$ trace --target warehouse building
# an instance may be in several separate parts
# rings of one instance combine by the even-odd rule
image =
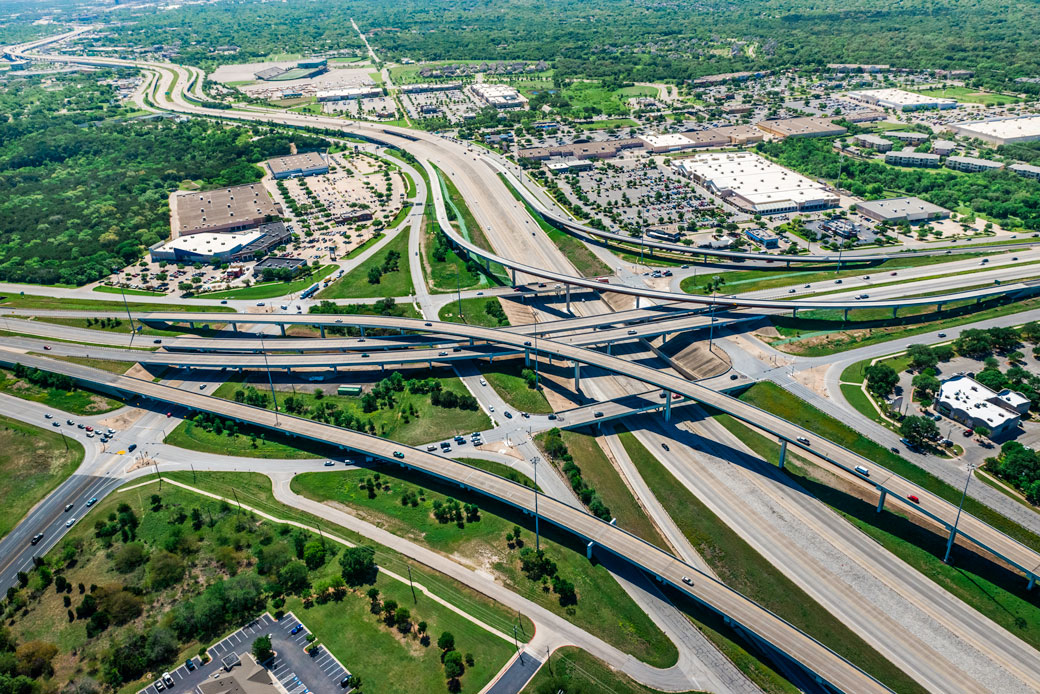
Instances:
[[[964,156],[951,156],[946,159],[945,166],[950,169],[969,173],[991,171],[999,170],[1004,168],[1004,164],[996,161]]]
[[[923,94],[897,89],[876,89],[870,90],[851,91],[847,94],[851,98],[868,104],[900,111],[912,111],[926,109],[951,109],[957,106],[956,100],[929,96]]]
[[[847,132],[846,128],[839,126],[824,118],[800,117],[798,118],[780,119],[760,121],[756,126],[763,131],[781,139],[789,137],[817,137],[840,136]]]
[[[1022,415],[1028,411],[1030,402],[1023,394],[1007,389],[997,392],[967,376],[957,376],[942,383],[937,398],[937,407],[940,412],[967,427],[973,429],[983,427],[990,430],[990,436],[999,436],[1009,433],[1018,427]]]
[[[316,97],[318,102],[328,102],[372,98],[382,96],[382,89],[375,86],[355,86],[338,89],[318,91]]]
[[[917,152],[912,148],[908,147],[898,151],[890,151],[885,154],[885,163],[898,166],[935,168],[939,166],[940,158],[938,154]]]
[[[963,136],[977,138],[996,145],[1040,140],[1040,115],[1030,115],[1014,118],[1008,118],[969,122],[960,122],[951,124],[946,127],[955,133]]]
[[[282,215],[282,211],[262,184],[258,183],[200,192],[174,192],[170,197],[172,232],[174,238],[204,232],[226,232],[255,228]]]
[[[265,224],[250,230],[234,232],[204,232],[181,236],[168,242],[155,244],[149,249],[152,262],[164,261],[182,264],[221,262],[238,262],[251,261],[277,247],[287,243],[291,235],[282,222],[278,221]]]
[[[399,88],[402,93],[409,94],[428,93],[432,92],[457,90],[462,88],[462,83],[454,82],[444,82],[442,83],[429,83],[409,84],[403,85]]]
[[[670,133],[666,134],[655,134],[641,135],[636,138],[643,142],[646,149],[654,153],[661,153],[678,151],[695,147],[694,141],[682,134]]]
[[[880,152],[886,152],[891,150],[894,146],[892,142],[875,134],[867,133],[854,136],[854,141],[856,145],[874,150]]]
[[[716,147],[745,145],[762,141],[764,137],[763,132],[752,126],[738,125],[679,133],[692,142],[694,147]]]
[[[318,152],[305,153],[275,158],[268,161],[267,165],[275,179],[282,179],[323,174],[329,173],[329,166],[323,155]]]
[[[1019,175],[1027,178],[1031,178],[1036,180],[1040,180],[1040,167],[1026,164],[1015,164],[1008,167],[1010,170]]]
[[[492,107],[505,110],[510,109],[527,108],[528,100],[513,87],[505,84],[489,83],[478,83],[470,86],[469,91],[479,102]]]
[[[750,152],[701,153],[674,164],[677,171],[750,213],[774,214],[825,209],[838,204],[838,196],[827,190],[820,184]]]
[[[519,149],[517,153],[518,158],[523,158],[541,161],[547,160],[553,157],[559,157],[579,159],[604,159],[616,157],[622,150],[642,148],[645,143],[639,138],[626,138],[616,140],[602,141]]]
[[[588,171],[593,169],[593,164],[590,160],[573,159],[562,161],[550,162],[546,165],[548,170],[553,173],[562,173]]]
[[[950,217],[950,211],[916,197],[902,197],[891,199],[868,201],[857,204],[857,211],[864,216],[879,222],[886,222],[895,223],[905,221],[913,223],[944,219]]]

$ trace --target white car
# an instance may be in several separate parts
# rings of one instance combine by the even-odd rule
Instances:
[[[72,526],[76,521],[76,517],[72,517],[67,521],[65,525],[67,528]]]

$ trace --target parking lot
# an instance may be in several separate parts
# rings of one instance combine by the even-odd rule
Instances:
[[[291,612],[278,621],[266,613],[208,648],[211,661],[203,665],[197,657],[191,659],[192,669],[183,663],[168,672],[174,684],[160,690],[155,682],[140,690],[140,694],[190,694],[201,683],[224,672],[223,662],[236,662],[236,656],[252,652],[253,642],[262,635],[270,634],[275,657],[269,662],[264,664],[289,694],[331,694],[345,691],[340,682],[350,674],[345,667],[322,646],[312,657],[306,650],[308,632]],[[297,626],[301,627],[296,634],[291,633]]]

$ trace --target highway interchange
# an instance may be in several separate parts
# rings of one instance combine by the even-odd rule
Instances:
[[[580,277],[493,172],[503,172],[541,215],[581,235],[594,232],[551,210],[503,161],[463,144],[425,133],[259,109],[229,113],[204,109],[183,96],[190,90],[201,96],[193,68],[141,63],[151,72],[161,108],[213,117],[332,128],[414,154],[434,182],[440,170],[453,180],[492,242],[493,252],[460,237],[448,222],[441,186],[421,187],[418,203],[434,205],[441,229],[464,253],[512,269],[515,283],[548,282],[565,286],[563,297],[551,290],[525,292],[537,323],[500,330],[437,322],[436,303],[419,277],[414,298],[426,319],[250,312],[244,304],[233,306],[240,314],[134,313],[132,319],[151,325],[222,322],[236,327],[213,339],[164,338],[160,350],[127,352],[129,337],[11,317],[3,329],[33,337],[0,340],[0,364],[23,363],[66,374],[100,391],[117,392],[145,409],[140,428],[156,438],[151,457],[168,469],[182,468],[189,457],[159,447],[168,409],[202,411],[340,446],[352,454],[407,465],[531,511],[533,498],[526,488],[435,454],[366,435],[204,395],[198,386],[218,381],[221,369],[360,369],[412,363],[452,363],[484,406],[490,389],[474,386],[473,360],[519,354],[573,364],[575,392],[592,403],[566,416],[568,426],[623,417],[674,402],[669,393],[682,395],[683,411],[705,405],[726,412],[858,483],[873,487],[903,512],[921,514],[949,529],[957,508],[914,484],[822,438],[720,392],[727,382],[692,382],[647,352],[648,340],[685,331],[720,331],[770,312],[820,308],[898,308],[1001,296],[1014,299],[1035,292],[1028,269],[1000,254],[984,274],[940,277],[934,267],[899,272],[903,278],[921,277],[920,292],[940,295],[914,298],[907,287],[872,288],[869,300],[856,299],[852,292],[791,300],[774,295],[699,296],[647,287],[637,275],[609,278],[609,295],[633,297],[639,307],[619,310],[604,298],[605,283]],[[696,469],[728,459],[746,468],[750,454],[709,419],[676,417],[677,427],[658,416],[631,420],[639,439],[722,518],[807,591],[930,691],[1033,691],[1040,682],[1040,668],[1034,650],[869,543],[825,507],[799,497],[773,472],[752,471],[742,483],[768,500],[761,509],[742,514],[734,480],[712,484]],[[645,489],[636,493],[672,546],[659,549],[584,512],[564,483],[554,485],[540,500],[539,515],[722,613],[755,638],[798,662],[813,679],[844,692],[888,691],[886,687],[820,643],[718,582]],[[41,504],[0,546],[15,549],[0,567],[0,577],[7,586],[26,562],[58,541],[65,500],[104,495],[130,476],[148,473],[85,441],[89,451],[81,471]],[[781,509],[807,527],[813,541],[836,549],[864,575],[881,579],[886,605],[865,604],[860,593],[820,569],[823,559],[802,557],[797,542],[757,519]],[[1017,568],[1031,582],[1040,570],[1040,553],[965,513],[958,523],[961,540],[975,543]],[[55,356],[89,352],[91,357],[180,368],[176,385],[126,377],[42,356],[45,341]],[[402,335],[376,340],[279,338],[279,326],[294,325],[395,329]],[[625,672],[664,690],[697,681],[688,662],[685,683],[674,667],[667,676],[630,662]],[[702,666],[699,677],[714,690],[740,691],[746,682],[709,676]],[[3,413],[41,423],[40,407],[20,411],[3,399]],[[23,542],[41,528],[46,541],[33,551]],[[56,60],[121,64],[119,60],[54,56]],[[519,422],[498,432],[522,440],[525,426]],[[419,218],[414,215],[404,230],[417,245]],[[608,445],[625,468],[625,456],[608,432]],[[901,610],[923,615],[913,626],[901,620]],[[670,614],[668,606],[654,604],[656,622]],[[105,348],[59,343],[53,340],[105,343]],[[285,470],[313,469],[313,463],[285,463]],[[872,470],[868,480],[852,471],[861,463]],[[864,276],[878,257],[861,257]],[[537,451],[529,439],[516,445],[525,453]],[[663,441],[687,442],[664,453]],[[586,639],[589,649],[602,654],[605,648]],[[135,347],[156,347],[140,335]],[[1031,261],[1036,252],[1023,249],[1016,253]],[[829,263],[836,259],[820,256],[812,262]],[[641,393],[643,404],[625,400]],[[405,165],[417,184],[422,177]],[[577,641],[572,628],[564,642]],[[79,314],[58,311],[54,318]],[[995,278],[1002,283],[978,288]],[[541,419],[532,428],[551,425]]]

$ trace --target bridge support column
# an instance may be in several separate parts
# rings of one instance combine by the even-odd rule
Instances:
[[[792,311],[792,318],[797,318],[797,314],[798,310],[797,308],[793,308]]]
[[[331,367],[334,374],[337,374],[338,372],[338,366],[334,365],[331,366]]]
[[[843,311],[843,321],[847,321],[850,308],[845,308]]]
[[[360,334],[363,339],[365,336],[365,328],[364,326],[360,326]]]
[[[939,302],[941,303],[937,303],[937,313],[941,313],[943,307],[943,303]]]
[[[569,314],[571,311],[571,290],[570,285],[566,285],[566,310]]]
[[[892,313],[892,317],[895,318],[897,317],[898,307],[893,307]]]
[[[781,441],[781,446],[778,466],[780,470],[784,469],[788,443],[786,439]]]
[[[887,490],[882,489],[880,495],[876,511],[879,513],[884,510],[884,506],[885,500],[887,496]]]
[[[516,271],[514,267],[512,270],[511,268],[511,277],[512,283],[515,287],[516,285]]]
[[[1030,574],[1029,581],[1027,586],[1027,590],[1032,590],[1036,582],[1036,578],[1037,578],[1035,574]]]
[[[326,336],[325,331],[325,327],[326,326],[323,325],[319,326],[320,330],[320,334],[321,338],[325,338]]]
[[[612,342],[608,342],[606,346],[606,351],[607,355],[612,355]]]
[[[666,390],[665,418],[666,422],[670,421],[671,409],[672,393]]]
[[[530,352],[529,348],[525,348],[524,352],[525,358],[525,367],[529,367],[530,365]]]
[[[590,541],[587,545],[586,551],[587,559],[591,561],[593,555],[593,551],[595,544],[594,542]]]
[[[195,329],[196,327],[196,325],[194,321],[189,321],[189,325],[191,329]]]
[[[384,364],[380,364],[381,368],[381,372],[385,373],[386,367],[385,362]]]
[[[490,263],[489,259],[485,258],[484,260],[485,268],[486,272],[490,273]]]
[[[580,393],[580,363],[575,362],[574,367],[574,386],[576,391]]]
[[[239,331],[238,325],[237,322],[231,324],[234,333],[238,333]]]
[[[281,334],[284,338],[286,335],[286,328],[284,323],[278,325],[280,326]]]

